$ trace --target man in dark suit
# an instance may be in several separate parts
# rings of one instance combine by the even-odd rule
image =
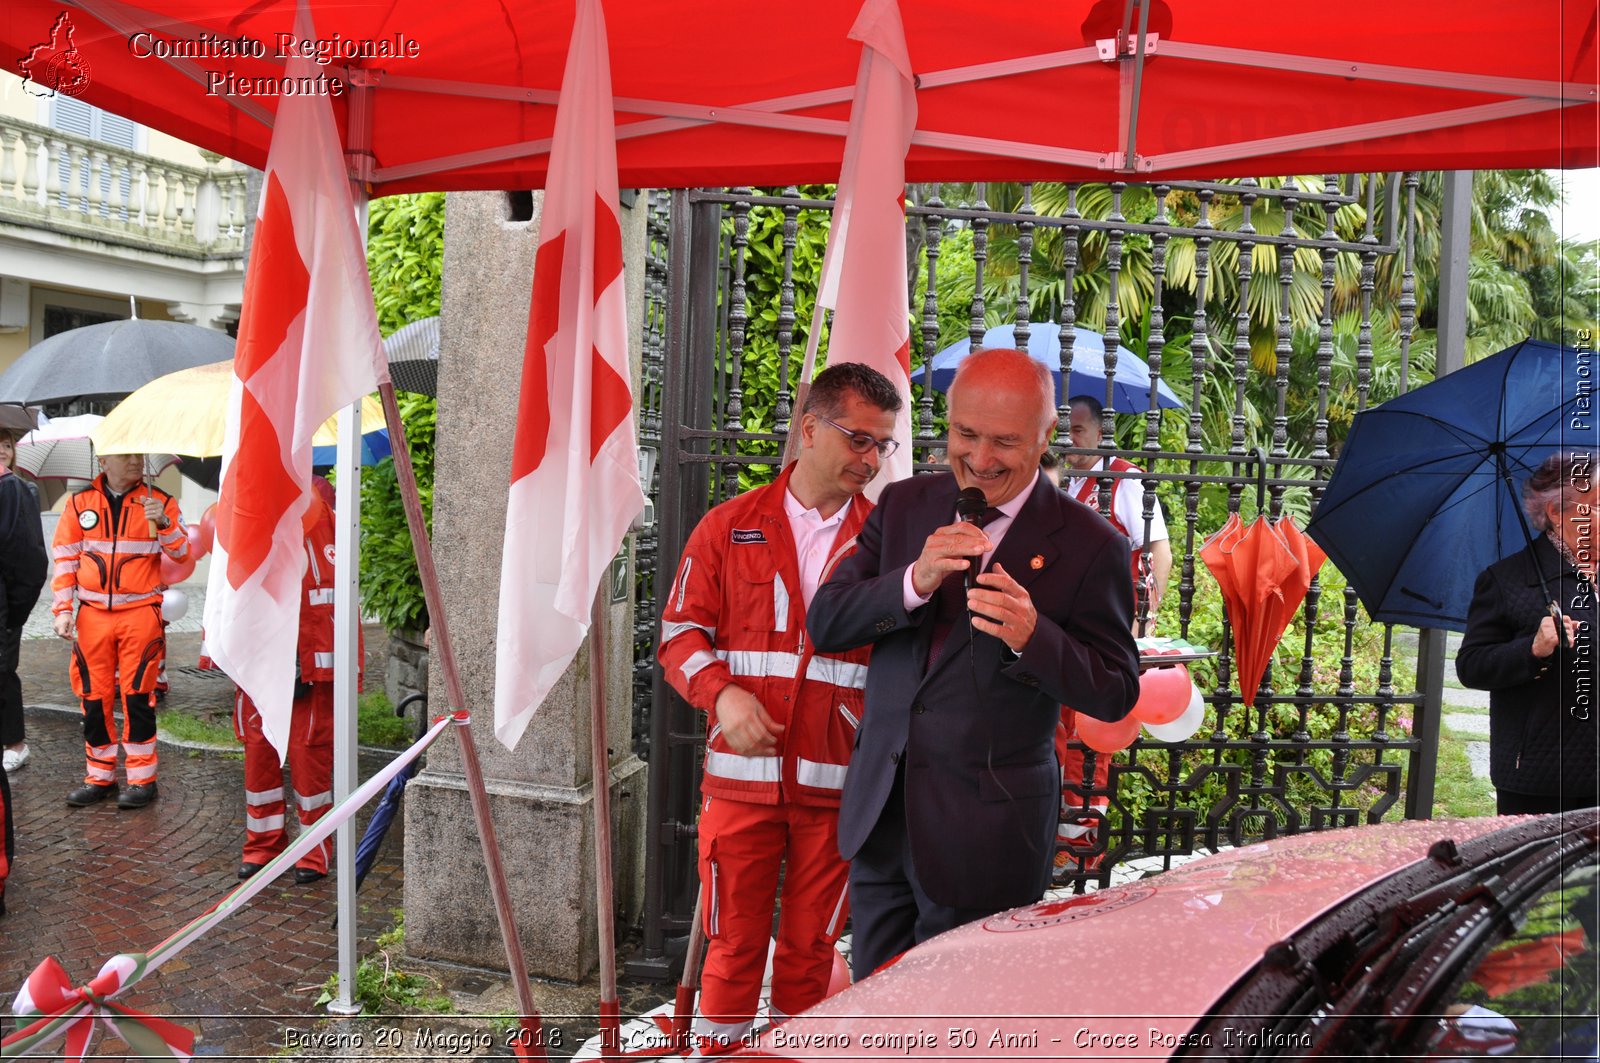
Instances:
[[[818,649],[831,652],[873,643],[864,716],[842,796],[838,843],[850,866],[854,975],[859,979],[907,948],[953,927],[1038,898],[1049,883],[1061,777],[1052,742],[1062,703],[1102,720],[1122,719],[1138,698],[1138,654],[1130,633],[1133,609],[1127,540],[1096,513],[1067,497],[1039,474],[1039,459],[1055,429],[1054,386],[1047,369],[1019,351],[985,350],[966,359],[950,389],[948,455],[951,473],[915,477],[889,486],[859,535],[856,551],[817,592],[806,625]],[[956,520],[957,493],[973,486],[983,491],[989,511],[970,523]],[[975,560],[982,571],[970,592],[962,581]]]

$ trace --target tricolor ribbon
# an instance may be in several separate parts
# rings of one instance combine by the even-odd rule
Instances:
[[[143,978],[149,961],[144,954],[120,954],[107,961],[97,976],[86,985],[74,988],[63,967],[54,957],[46,957],[30,975],[13,1003],[13,1011],[20,1021],[31,1020],[0,1043],[0,1058],[15,1058],[35,1053],[61,1036],[65,1036],[64,1059],[71,1063],[82,1062],[97,1020],[113,1035],[126,1042],[132,1051],[147,1060],[191,1060],[195,1036],[192,1031],[159,1017],[147,1015],[114,1002],[114,997]]]
[[[97,1019],[135,1053],[148,1060],[191,1060],[195,1033],[168,1021],[115,1004],[112,998],[158,968],[249,901],[363,807],[451,725],[466,726],[470,715],[462,711],[437,718],[421,738],[328,812],[309,830],[303,830],[293,845],[203,913],[147,953],[117,955],[106,963],[94,980],[76,989],[57,960],[49,956],[32,972],[14,1002],[13,1012],[24,1025],[0,1042],[0,1061],[32,1055],[65,1034],[65,1061],[81,1063]]]

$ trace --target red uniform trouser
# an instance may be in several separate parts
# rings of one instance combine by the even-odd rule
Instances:
[[[70,671],[72,687],[83,709],[86,762],[85,782],[101,786],[115,783],[117,748],[113,692],[120,687],[123,705],[123,725],[120,735],[128,784],[142,785],[157,781],[156,726],[153,690],[164,659],[165,642],[161,628],[159,603],[112,611],[81,604],[76,617],[77,634]]]
[[[824,999],[832,969],[833,948],[848,916],[846,893],[848,865],[838,856],[836,809],[787,804],[765,805],[709,796],[704,799],[699,824],[699,865],[707,948],[702,975],[699,1014],[695,1022],[695,1035],[733,1043],[749,1032],[758,1005],[772,927],[780,867],[784,865],[784,884],[773,963],[770,1001],[773,1009],[788,1017]]]
[[[236,695],[235,730],[245,749],[246,837],[242,858],[245,863],[266,864],[289,846],[285,825],[286,803],[281,760],[263,732],[260,714],[249,697],[240,690]],[[333,684],[322,682],[309,684],[310,693],[294,699],[287,752],[300,826],[304,831],[319,820],[332,805],[331,771],[333,756]],[[298,862],[296,866],[327,873],[332,839],[326,839]]]

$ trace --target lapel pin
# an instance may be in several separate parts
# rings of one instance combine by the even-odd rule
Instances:
[[[1034,555],[1030,561],[1030,568],[1036,571],[1042,569],[1044,565],[1044,559],[1042,555]]]

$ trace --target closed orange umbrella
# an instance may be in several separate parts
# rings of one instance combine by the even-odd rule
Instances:
[[[1306,538],[1290,516],[1274,521],[1259,516],[1247,526],[1236,512],[1201,548],[1200,555],[1216,579],[1223,595],[1227,618],[1233,632],[1234,654],[1243,703],[1253,703],[1271,656],[1326,556]]]

